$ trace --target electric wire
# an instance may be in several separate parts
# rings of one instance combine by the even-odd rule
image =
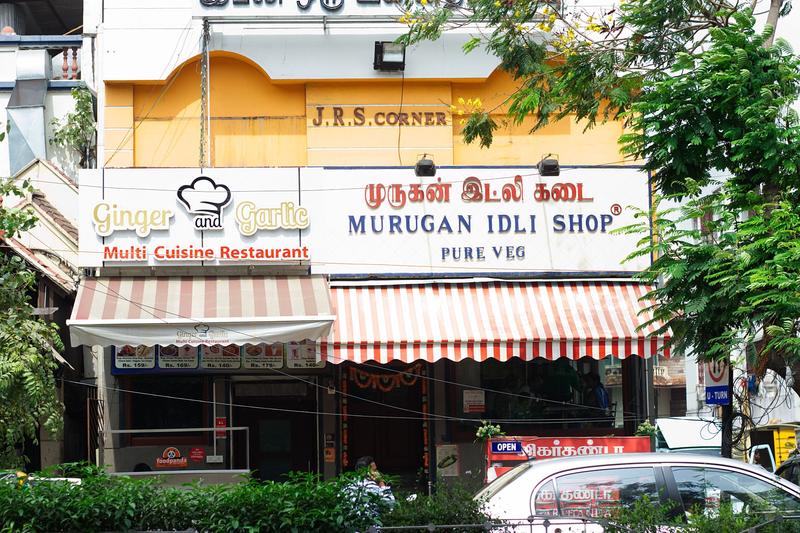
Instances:
[[[431,379],[431,381],[437,381],[461,386],[469,389],[495,393],[500,393],[533,401],[538,401],[566,407],[574,407],[589,410],[596,410],[604,413],[606,409],[598,407],[587,406],[570,402],[544,399],[538,399],[530,395],[517,394],[479,387],[467,385],[445,380]],[[136,306],[141,310],[166,323],[166,319],[155,317],[155,311],[178,318],[194,321],[198,324],[202,323],[194,318],[184,316],[164,309],[146,305],[127,298],[103,283],[98,283],[110,292],[95,289],[95,292],[109,296],[114,296]],[[220,325],[219,329],[248,337],[260,343],[265,342],[262,338],[224,326]],[[429,377],[397,371],[407,376],[411,375],[425,378]],[[192,337],[197,334],[186,330],[180,330]],[[348,359],[334,356],[329,356],[347,363]],[[277,372],[288,377],[297,378],[296,376],[282,372]],[[396,370],[377,366],[373,367],[392,371]],[[328,390],[330,388],[316,384],[320,388]],[[354,397],[358,399],[364,399],[355,395]],[[622,411],[624,414],[635,414]],[[279,369],[268,369],[277,371]]]
[[[427,416],[379,415],[334,412],[314,410],[279,408],[229,402],[208,400],[140,391],[107,385],[102,385],[61,378],[62,382],[92,388],[98,388],[126,394],[138,395],[170,400],[213,405],[220,405],[228,407],[297,414],[301,414],[353,418],[362,418],[382,420],[415,420],[432,422]],[[507,424],[531,424],[535,423],[552,424],[557,424],[591,422],[596,422],[598,418],[586,418],[564,419],[560,418],[544,419],[492,419],[492,421]],[[452,417],[452,421],[468,423],[479,423],[480,420],[461,417]]]
[[[577,173],[588,170],[602,169],[606,168],[620,170],[646,170],[639,164],[635,164],[634,160],[624,159],[611,162],[601,163],[596,165],[566,166],[560,167],[560,174]],[[100,185],[78,182],[78,187],[94,188],[108,190],[134,191],[145,192],[175,192],[176,188],[154,187]],[[231,188],[231,193],[297,193],[297,188],[282,189],[278,188],[240,189]],[[303,193],[349,191],[363,191],[365,186],[342,186],[336,187],[304,188]],[[378,170],[407,170],[412,167],[377,166],[373,167],[347,167],[325,166],[329,170],[362,170],[374,172]],[[494,170],[502,170],[510,168],[525,169],[536,169],[528,165],[506,167],[476,167],[458,166],[436,167],[440,170],[466,170],[473,171],[477,169]],[[539,176],[538,171],[519,173],[483,178],[482,182],[514,179],[516,176],[529,177]],[[144,167],[118,168],[111,167],[107,170],[118,171],[149,171],[153,172],[174,170],[168,167],[148,168]],[[38,183],[57,184],[68,186],[64,181],[36,179],[33,184]],[[445,180],[435,182],[439,185],[454,185],[462,183],[461,179],[451,181]],[[205,170],[230,170],[231,167],[212,167]],[[200,167],[184,167],[189,170]],[[278,168],[299,168],[297,167],[274,167]],[[631,163],[626,165],[622,163]]]

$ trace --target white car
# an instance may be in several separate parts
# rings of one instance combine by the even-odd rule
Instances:
[[[724,458],[687,454],[642,453],[586,456],[531,461],[521,464],[482,489],[475,498],[484,501],[488,512],[493,518],[505,520],[512,524],[519,524],[518,531],[579,532],[603,532],[603,527],[594,519],[611,516],[618,508],[629,507],[635,502],[647,498],[654,503],[671,504],[675,514],[691,512],[715,513],[721,502],[729,502],[734,511],[741,512],[756,508],[786,515],[800,515],[800,488],[756,466]]]

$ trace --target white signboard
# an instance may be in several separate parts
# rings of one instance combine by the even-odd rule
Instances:
[[[300,244],[300,231],[309,225],[309,212],[299,204],[299,180],[297,168],[244,169],[222,169],[207,169],[202,173],[197,169],[109,169],[81,173],[80,200],[81,215],[79,237],[81,266],[170,265],[221,265],[233,263],[262,264],[276,263],[293,264],[309,262],[309,249]]]
[[[637,248],[636,242],[644,236],[611,234],[613,230],[637,222],[628,206],[647,209],[649,202],[648,176],[638,168],[562,168],[560,177],[542,177],[532,168],[440,168],[435,177],[416,177],[411,169],[358,169],[304,168],[301,172],[303,206],[311,213],[311,225],[304,232],[303,243],[313,250],[312,272],[323,274],[452,274],[457,275],[494,274],[537,271],[555,273],[590,272],[634,273],[650,264],[647,256],[623,264],[623,259]]]
[[[463,411],[468,414],[473,413],[481,413],[485,412],[485,390],[463,390]]]
[[[637,222],[628,206],[646,209],[650,201],[647,174],[636,168],[562,168],[560,177],[541,177],[533,168],[440,168],[435,177],[416,177],[412,168],[249,168],[187,169],[108,169],[81,173],[80,266],[164,266],[246,264],[309,264],[312,273],[334,275],[489,275],[538,272],[557,274],[632,274],[649,266],[648,256],[623,263],[643,235],[613,235],[613,230]]]
[[[193,13],[194,17],[227,18],[276,17],[287,16],[327,16],[334,17],[338,16],[385,17],[389,16],[400,17],[404,12],[403,3],[396,0],[191,0],[194,4]],[[445,3],[456,7],[461,6],[464,0],[450,0]]]

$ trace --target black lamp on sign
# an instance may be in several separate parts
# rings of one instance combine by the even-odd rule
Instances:
[[[429,158],[428,154],[423,154],[422,158],[415,164],[415,175],[419,177],[432,177],[436,175],[436,168],[435,164],[433,160]]]
[[[538,162],[537,167],[540,176],[560,176],[560,169],[558,156],[553,154],[547,154]]]
[[[375,41],[374,46],[374,70],[383,71],[403,71],[405,66],[405,45],[389,41]]]

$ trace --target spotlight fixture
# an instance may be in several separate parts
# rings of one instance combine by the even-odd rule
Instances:
[[[403,71],[405,66],[405,45],[389,41],[375,41],[374,46],[374,70],[383,71]]]
[[[537,165],[540,176],[560,176],[560,169],[558,156],[553,154],[547,154],[539,161]]]
[[[415,175],[419,177],[432,177],[436,175],[436,167],[434,161],[425,153],[420,160],[416,163],[415,168]]]

